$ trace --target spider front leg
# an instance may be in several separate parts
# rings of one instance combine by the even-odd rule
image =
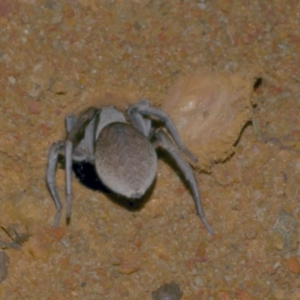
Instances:
[[[68,223],[71,217],[72,199],[72,160],[77,156],[73,154],[76,153],[76,146],[80,144],[82,140],[82,136],[84,136],[84,142],[85,140],[84,148],[81,154],[81,156],[77,157],[77,161],[89,160],[93,160],[94,155],[93,150],[94,141],[95,137],[95,119],[99,110],[99,109],[92,107],[86,110],[81,114],[76,122],[68,133],[65,143],[65,158],[66,162],[65,166],[66,170],[66,209],[66,218]],[[75,149],[75,151],[72,150]]]
[[[196,180],[195,175],[191,167],[184,159],[180,152],[175,146],[173,142],[163,130],[159,129],[153,134],[156,139],[155,146],[160,146],[170,154],[176,162],[178,166],[183,173],[186,179],[189,184],[196,206],[198,214],[201,220],[211,235],[214,235],[215,233],[205,216]]]
[[[55,218],[54,227],[58,227],[61,215],[62,208],[62,204],[57,191],[55,181],[55,174],[59,155],[63,155],[65,151],[64,148],[64,143],[60,141],[59,141],[52,144],[49,150],[48,159],[48,163],[46,177],[46,182],[52,197],[55,203],[57,209],[57,213]]]
[[[72,202],[72,183],[71,179],[72,175],[72,161],[85,161],[94,162],[94,148],[93,150],[95,135],[95,124],[99,110],[95,108],[89,108],[80,115],[78,119],[71,115],[67,115],[65,121],[66,123],[67,137],[65,142],[60,141],[53,143],[49,150],[47,171],[46,176],[46,182],[57,209],[57,213],[55,218],[54,227],[58,227],[60,221],[62,208],[62,204],[57,191],[55,181],[55,174],[59,156],[64,156],[66,163],[66,185],[67,207],[67,224],[70,219]]]

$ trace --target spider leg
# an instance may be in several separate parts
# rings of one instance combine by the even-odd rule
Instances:
[[[205,216],[196,180],[194,173],[190,165],[186,162],[178,149],[177,149],[172,141],[165,132],[161,128],[155,132],[154,136],[155,136],[156,140],[154,145],[162,147],[165,150],[171,155],[176,162],[178,166],[183,173],[186,179],[189,184],[196,206],[198,214],[201,220],[211,235],[214,235],[215,233]]]
[[[94,161],[94,156],[93,152],[94,146],[94,134],[95,118],[90,121],[90,122],[85,129],[84,137],[74,149],[73,154],[72,160],[77,162],[84,161],[88,161],[91,163],[95,162]],[[77,119],[74,115],[70,114],[68,114],[65,119],[65,123],[67,132],[68,133],[72,130],[77,121]]]
[[[95,133],[95,128],[96,118],[93,118],[90,122],[85,129],[84,140],[83,140],[85,151],[85,156],[86,156],[84,160],[85,160],[91,163],[92,164],[94,164],[95,157],[94,154]]]
[[[136,108],[137,105],[143,101],[142,99],[139,103],[130,105],[129,106],[127,110],[128,115],[133,126],[140,131],[147,137],[150,135],[151,131],[152,124],[151,119],[147,119],[143,117],[143,116]],[[143,106],[144,107],[149,108],[150,106],[148,99],[147,101],[144,101]]]
[[[54,227],[58,227],[61,215],[62,208],[62,204],[57,191],[55,181],[55,173],[59,154],[65,155],[64,154],[64,143],[60,141],[53,143],[51,147],[50,148],[48,156],[48,163],[46,177],[46,182],[57,209],[57,212],[54,224]]]
[[[81,114],[76,122],[68,134],[65,143],[65,148],[66,170],[66,195],[67,199],[66,214],[67,222],[70,220],[72,204],[72,159],[74,159],[73,153],[76,152],[76,146],[82,141],[82,137],[84,132],[89,135],[88,140],[93,140],[91,136],[93,136],[94,128],[94,124],[95,124],[94,120],[97,116],[99,109],[92,107],[86,110]],[[86,151],[91,149],[89,144],[84,150],[81,157],[78,157],[78,161],[86,160]],[[92,123],[92,125],[89,124]],[[72,150],[75,149],[75,151]]]
[[[134,115],[140,114],[142,116],[153,116],[157,118],[164,123],[166,127],[170,133],[173,139],[182,152],[184,152],[192,161],[197,162],[198,160],[185,146],[181,139],[179,134],[173,122],[168,114],[161,110],[150,106],[149,101],[148,99],[141,99],[140,102],[130,105],[129,104],[128,111],[129,116],[131,116],[131,120],[134,119],[136,123],[138,121],[138,117]],[[149,130],[148,135],[150,132]],[[140,120],[139,123],[141,123]],[[133,123],[135,126],[134,122]]]
[[[70,132],[76,123],[77,122],[77,118],[72,114],[68,114],[67,116],[66,114],[65,120],[65,124],[67,132],[68,133]]]
[[[85,147],[84,139],[79,142],[79,143],[76,147],[73,152],[72,160],[80,162],[81,161],[85,160],[86,155],[85,154]],[[65,118],[65,125],[67,133],[69,133],[77,122],[77,118],[72,114],[68,114]]]

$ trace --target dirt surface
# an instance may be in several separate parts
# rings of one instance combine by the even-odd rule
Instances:
[[[206,299],[213,300],[248,299],[300,299],[300,250],[299,246],[300,108],[299,62],[300,44],[300,1],[204,1],[104,1],[72,0],[68,1],[0,0],[0,172],[1,246],[9,258],[7,274],[0,286],[0,299],[112,299],[151,299],[152,293],[167,283],[175,282],[183,293],[183,300]],[[49,147],[55,141],[65,138],[64,118],[67,113],[77,113],[85,107],[114,104],[123,109],[130,103],[147,96],[155,106],[165,105],[172,86],[190,74],[203,72],[240,74],[256,86],[244,96],[256,105],[249,107],[252,122],[234,132],[228,157],[220,164],[210,159],[209,174],[196,172],[206,215],[217,234],[211,237],[198,218],[191,195],[178,172],[168,160],[159,159],[156,184],[137,211],[112,202],[108,195],[87,189],[74,179],[74,201],[71,224],[54,229],[55,206],[45,185],[45,174]],[[65,172],[62,167],[57,169],[57,187],[64,203]],[[191,131],[181,133],[189,148],[201,154],[201,143],[186,140]],[[219,122],[216,115],[216,123],[210,120],[215,128]]]

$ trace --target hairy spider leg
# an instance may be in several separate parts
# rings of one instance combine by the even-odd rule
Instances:
[[[62,204],[57,191],[55,183],[55,174],[59,155],[64,156],[66,161],[66,176],[67,210],[66,214],[67,220],[70,219],[72,202],[72,185],[71,181],[72,169],[72,161],[94,161],[94,152],[93,147],[94,143],[95,123],[99,109],[92,107],[83,112],[78,119],[72,115],[67,115],[65,120],[67,133],[67,137],[65,142],[59,141],[53,143],[49,150],[48,159],[48,164],[46,177],[46,181],[52,197],[55,203],[57,209],[57,213],[55,218],[54,227],[57,227],[61,218]]]
[[[94,146],[95,134],[94,136],[95,128],[95,119],[99,113],[99,109],[92,107],[86,110],[81,114],[69,133],[68,134],[65,143],[66,174],[66,198],[67,196],[66,217],[68,221],[71,215],[72,201],[72,170],[73,150],[80,142],[83,138],[85,141],[85,158],[83,154],[81,160],[94,161]]]
[[[48,163],[46,177],[46,182],[51,195],[54,201],[57,211],[54,224],[54,227],[57,227],[61,218],[62,204],[57,191],[55,181],[55,174],[59,155],[64,155],[65,150],[64,143],[61,141],[57,141],[52,144],[49,150],[48,159]]]
[[[215,233],[205,216],[199,191],[194,172],[189,164],[185,161],[183,157],[167,134],[161,129],[151,133],[151,120],[143,118],[146,116],[154,116],[165,124],[165,126],[171,135],[174,141],[182,152],[186,154],[192,161],[197,162],[198,160],[185,146],[181,139],[179,134],[173,122],[167,113],[159,109],[152,107],[148,99],[141,99],[138,103],[129,105],[127,112],[134,126],[148,136],[153,134],[156,140],[154,144],[157,147],[161,147],[171,155],[184,175],[190,187],[195,203],[198,214],[201,220],[211,235],[214,235]],[[150,121],[150,126],[148,122],[148,121]]]
[[[184,159],[180,152],[166,133],[162,129],[158,129],[153,136],[156,138],[157,142],[156,146],[161,147],[170,154],[177,164],[179,168],[184,175],[186,179],[189,184],[195,203],[198,214],[202,222],[205,226],[210,234],[212,235],[216,234],[206,218],[202,205],[202,203],[196,180],[194,172],[191,167]]]

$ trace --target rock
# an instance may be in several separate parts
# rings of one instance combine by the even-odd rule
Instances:
[[[176,283],[172,282],[170,284],[166,284],[162,286],[156,291],[152,293],[152,299],[155,300],[179,300],[182,298],[183,294],[179,287]]]
[[[288,267],[289,271],[293,272],[291,273],[299,274],[300,272],[300,266],[299,261],[297,257],[290,257],[287,262]]]
[[[170,115],[178,130],[187,148],[198,157],[199,161],[196,166],[202,170],[209,171],[212,163],[224,161],[234,153],[235,149],[234,145],[238,139],[242,129],[252,116],[252,95],[255,76],[248,76],[248,79],[239,74],[232,74],[224,72],[220,73],[212,73],[205,71],[199,72],[184,77],[177,82],[171,89],[161,108]]]

